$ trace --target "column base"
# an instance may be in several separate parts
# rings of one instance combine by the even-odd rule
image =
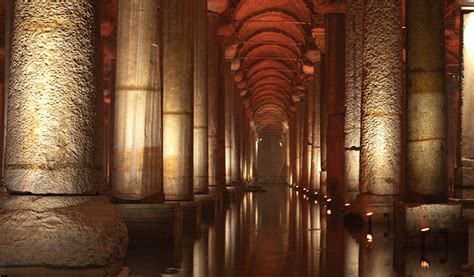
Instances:
[[[393,218],[394,210],[393,212],[394,203],[399,200],[397,195],[378,195],[363,193],[365,194],[359,194],[346,210],[344,216],[345,226],[352,229],[356,229],[363,226],[368,220],[367,215],[369,212],[373,213],[372,218],[372,223],[386,223],[388,219],[393,224]]]
[[[462,207],[461,203],[451,201],[446,203],[434,204],[410,203],[397,202],[394,204],[395,216],[395,239],[404,243],[408,247],[419,247],[421,235],[420,229],[424,228],[430,228],[430,231],[425,234],[425,246],[431,248],[457,247],[464,246],[468,238],[467,222],[462,216]]]
[[[203,220],[209,221],[209,219],[213,219],[215,215],[216,210],[217,200],[213,195],[209,194],[201,194],[199,195],[195,195],[195,201],[197,201],[201,202],[201,215]]]
[[[0,200],[0,255],[0,273],[10,276],[114,276],[121,271],[128,244],[127,229],[119,214],[105,197],[93,196],[2,196]]]
[[[201,219],[201,203],[199,200],[192,201],[173,202],[180,205],[182,209],[182,226],[183,234],[196,235],[200,229]]]
[[[168,243],[173,244],[181,239],[182,233],[183,212],[181,206],[176,203],[168,203],[134,204],[113,204],[117,209],[123,218],[128,229],[129,237],[131,244]]]

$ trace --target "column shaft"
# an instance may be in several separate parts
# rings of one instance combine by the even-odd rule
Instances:
[[[197,0],[195,6],[195,22],[194,26],[195,30],[194,37],[194,121],[194,168],[193,172],[194,180],[194,193],[208,193],[208,186],[209,182],[208,171],[208,82],[207,31],[207,0]]]
[[[323,194],[327,193],[327,141],[328,119],[328,91],[326,87],[326,56],[323,52],[321,55],[321,85],[320,108],[320,121],[321,119],[320,127],[320,135],[321,157],[321,162],[320,181],[321,191]]]
[[[232,160],[232,148],[233,122],[232,124],[233,116],[233,103],[234,85],[232,73],[230,67],[230,61],[225,60],[223,69],[224,79],[222,95],[224,96],[224,102],[225,138],[225,182],[227,186],[231,186]],[[225,58],[222,56],[220,57],[223,59]]]
[[[446,123],[445,68],[444,1],[438,0],[434,1],[419,0],[415,1],[407,1],[407,100],[407,187],[406,202],[439,202],[446,201],[447,196],[446,163]]]
[[[364,9],[365,24],[364,29],[363,54],[363,88],[362,101],[361,130],[360,187],[361,193],[380,195],[397,195],[399,191],[401,160],[401,122],[403,73],[402,68],[402,37],[400,0],[379,1],[375,0],[367,0]]]
[[[312,165],[313,159],[312,161],[313,139],[313,124],[314,98],[314,80],[310,79],[309,81],[306,102],[306,120],[305,124],[306,128],[306,137],[305,135],[306,143],[306,149],[305,153],[307,162],[306,163],[306,174],[305,178],[306,186],[310,190],[312,186],[311,171],[312,173]]]
[[[159,61],[160,55],[159,10],[158,3],[153,0],[120,0],[118,10],[117,47],[117,74],[116,82],[114,136],[115,140],[113,152],[112,196],[118,199],[125,200],[155,201],[163,199],[162,174],[162,120],[161,116],[162,106],[162,99],[160,65]]]
[[[96,93],[95,80],[95,22],[93,1],[79,0],[66,5],[62,2],[54,3],[20,1],[14,4],[14,17],[12,29],[11,52],[8,99],[8,108],[5,159],[5,185],[13,192],[40,194],[95,194],[102,180],[102,158],[100,123],[102,119],[96,110],[102,98]],[[65,22],[68,28],[60,28]],[[47,9],[45,5],[55,6]]]
[[[314,66],[315,66],[314,82],[313,87],[314,91],[313,104],[313,115],[312,125],[313,123],[312,132],[312,150],[311,173],[311,190],[316,191],[320,191],[320,181],[321,159],[321,114],[321,62],[317,62]]]
[[[302,165],[301,152],[301,136],[302,138],[301,125],[302,122],[301,117],[302,117],[301,102],[297,102],[296,105],[295,126],[295,161],[296,165],[295,170],[295,183],[299,186],[301,186],[301,172],[302,168],[301,163]]]
[[[360,149],[361,107],[362,83],[362,50],[363,28],[363,0],[349,0],[347,3],[348,7],[346,17],[346,70],[345,117],[345,136],[344,177],[349,201],[354,200],[359,192]]]
[[[207,66],[208,74],[208,164],[209,186],[218,186],[217,172],[218,164],[217,166],[218,144],[218,127],[219,115],[218,111],[219,101],[219,53],[217,29],[218,23],[218,14],[213,12],[208,12],[207,17],[208,24],[207,29],[208,68]]]
[[[326,36],[326,67],[327,71],[326,78],[326,83],[328,98],[327,106],[328,108],[328,126],[330,126],[327,131],[327,167],[327,188],[330,195],[337,203],[342,203],[346,200],[346,196],[344,182],[344,115],[345,109],[344,105],[345,95],[345,87],[344,83],[345,77],[345,14],[325,14]]]
[[[163,58],[163,161],[164,192],[166,200],[193,200],[193,108],[194,104],[193,97],[194,92],[193,87],[194,41],[194,3],[184,0],[161,0],[162,26]]]

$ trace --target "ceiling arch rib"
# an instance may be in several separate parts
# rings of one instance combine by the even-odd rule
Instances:
[[[235,72],[234,79],[242,97],[245,108],[257,130],[268,130],[281,132],[291,116],[295,109],[295,102],[301,98],[304,90],[304,81],[311,72],[311,65],[316,47],[311,37],[311,12],[303,0],[296,0],[274,1],[241,0],[235,8],[233,17],[236,31],[234,42],[233,68]]]

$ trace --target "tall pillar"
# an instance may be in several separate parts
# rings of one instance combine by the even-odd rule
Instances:
[[[128,201],[154,202],[163,200],[162,167],[162,99],[160,65],[159,9],[157,1],[152,0],[120,0],[118,9],[116,85],[115,106],[115,139],[113,152],[112,195],[116,199]]]
[[[320,191],[323,195],[327,194],[327,141],[328,119],[328,111],[327,107],[328,103],[328,97],[326,85],[326,56],[323,52],[321,55],[321,82],[320,105],[320,121],[321,119],[320,128],[320,144],[321,148],[320,157],[321,168],[320,175]]]
[[[209,186],[214,187],[218,185],[217,172],[218,164],[217,166],[218,144],[218,129],[219,115],[218,111],[219,101],[219,53],[218,35],[217,31],[219,14],[208,11],[207,18],[207,32],[208,68],[207,66],[208,74],[208,164]]]
[[[306,127],[306,138],[305,136],[306,144],[306,148],[305,153],[307,162],[306,163],[306,172],[305,179],[306,187],[310,190],[312,186],[311,172],[312,172],[312,162],[313,138],[313,126],[314,94],[315,94],[314,87],[314,80],[310,79],[308,86],[308,91],[306,101],[306,123],[305,121]]]
[[[164,190],[166,200],[193,200],[193,97],[194,34],[194,8],[193,3],[186,0],[161,0],[161,7],[162,18],[163,66],[163,168]]]
[[[12,26],[7,125],[5,156],[5,183],[11,195],[0,199],[0,258],[0,270],[2,274],[23,276],[32,274],[48,276],[53,274],[68,275],[115,275],[120,271],[127,247],[127,231],[118,214],[104,197],[95,196],[103,181],[101,123],[102,118],[97,109],[103,99],[96,89],[96,40],[95,3],[91,0],[54,2],[34,1],[15,1],[12,5],[13,17]]]
[[[364,9],[363,73],[363,83],[361,125],[360,189],[361,195],[369,197],[369,202],[374,206],[378,204],[385,206],[391,211],[391,203],[394,199],[388,200],[384,197],[397,197],[399,192],[401,168],[401,119],[403,91],[402,87],[403,79],[401,5],[400,0],[379,1],[375,0],[367,0]]]
[[[309,189],[309,170],[308,172],[310,161],[308,156],[309,142],[309,127],[308,123],[309,119],[309,112],[310,104],[309,106],[310,98],[310,90],[308,87],[306,94],[303,104],[302,102],[303,111],[301,127],[302,128],[301,133],[301,165],[302,163],[301,174],[302,174],[301,179],[302,186]]]
[[[195,3],[195,14],[194,57],[194,160],[193,164],[194,168],[193,172],[194,180],[194,193],[208,193],[208,134],[208,82],[207,31],[207,0],[200,0]]]
[[[230,70],[230,65],[225,59],[225,47],[226,38],[219,36],[218,41],[218,55],[219,73],[218,78],[217,111],[218,115],[217,119],[217,166],[216,171],[218,183],[219,186],[224,187],[226,186],[226,181],[227,166],[228,162],[226,160],[226,140],[225,142],[226,134],[226,100],[226,71]],[[227,82],[231,81],[227,78]]]
[[[345,150],[344,159],[344,180],[349,202],[355,199],[359,191],[360,136],[361,112],[362,78],[362,61],[363,17],[363,0],[350,0],[347,2],[346,29],[346,61],[345,84],[346,88],[345,97],[345,137],[344,146]]]
[[[225,182],[227,186],[231,186],[231,182],[232,152],[232,143],[233,123],[232,125],[233,103],[234,85],[232,73],[230,67],[230,61],[225,60],[224,64],[223,73],[224,79],[223,86],[223,90],[221,94],[224,98],[224,116],[225,124],[224,128],[225,132]],[[220,57],[224,60],[224,54]]]
[[[407,1],[407,119],[407,175],[406,202],[417,202],[426,203],[443,202],[447,200],[446,159],[446,128],[447,124],[446,115],[445,70],[444,1],[438,0],[434,1],[418,0],[416,1]]]
[[[346,200],[346,196],[344,182],[344,118],[345,108],[344,104],[345,96],[345,15],[342,13],[329,13],[324,15],[326,30],[325,34],[326,50],[326,86],[328,98],[327,106],[328,118],[327,141],[327,177],[327,188],[329,196],[334,199],[335,204],[343,204]]]
[[[301,102],[297,102],[296,105],[295,126],[295,164],[296,162],[294,178],[295,176],[295,183],[297,186],[301,186],[301,168],[302,170],[301,163],[302,165],[301,158],[301,140],[302,134],[301,129],[301,121],[302,123],[301,116],[302,118]]]
[[[240,105],[240,95],[234,92],[232,98],[233,96],[233,102],[232,125],[231,148],[232,152],[231,153],[231,183],[236,186],[239,182],[240,166],[240,152],[239,154],[240,148],[240,110],[241,112]]]
[[[321,159],[321,114],[320,116],[321,110],[321,62],[316,62],[314,66],[315,67],[314,82],[313,86],[314,86],[313,106],[312,135],[312,150],[311,173],[311,190],[315,192],[319,192],[320,188],[320,181]]]

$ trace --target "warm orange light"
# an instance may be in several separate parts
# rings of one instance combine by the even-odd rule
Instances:
[[[345,207],[349,207],[350,205],[350,203],[345,203]]]
[[[329,209],[325,212],[329,215],[333,214],[331,213],[333,212]]]
[[[423,228],[419,231],[423,232],[427,232],[431,229],[429,228]]]
[[[373,216],[374,213],[373,212],[369,212],[365,214],[367,215],[365,216],[369,217]]]
[[[371,243],[372,241],[373,243],[373,238],[372,234],[367,234],[366,239],[367,237],[367,242]]]
[[[325,196],[324,194],[324,198],[327,198],[326,194]]]
[[[315,199],[314,204],[318,204],[318,200],[317,202]]]
[[[430,264],[429,265],[429,261],[425,260],[421,260],[420,263],[421,268],[425,269],[429,268]]]
[[[333,199],[329,198],[328,197],[327,202],[331,202],[332,200]]]

